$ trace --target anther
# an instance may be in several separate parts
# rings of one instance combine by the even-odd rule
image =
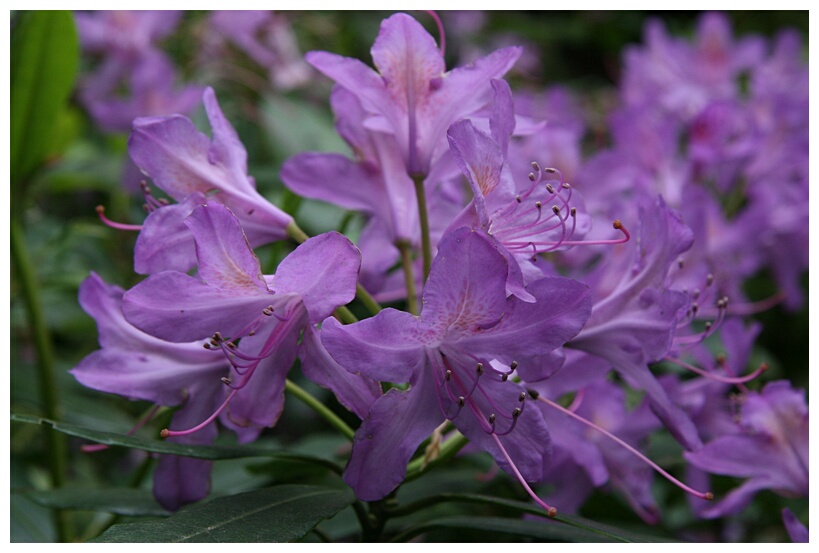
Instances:
[[[513,360],[510,364],[510,368],[511,370],[515,370],[517,368],[518,364],[518,362]]]
[[[570,190],[571,186],[569,183],[565,182],[562,185],[563,188],[568,190],[569,188]]]
[[[522,199],[520,195],[517,195],[516,198],[517,203],[521,203],[522,201]]]
[[[557,172],[558,171],[554,168],[550,167],[543,170],[547,173],[553,174]]]
[[[161,429],[160,436],[163,438],[167,438],[169,435],[169,430],[167,429],[163,429],[162,431]]]
[[[205,349],[211,349],[211,347],[210,343],[207,343],[203,344],[203,346]]]
[[[478,375],[482,375],[483,373],[483,364],[479,362],[476,367],[476,371]]]
[[[494,424],[496,417],[496,416],[493,412],[488,418],[488,420],[490,424]]]
[[[539,396],[539,392],[535,391],[537,390],[529,389],[527,392],[531,398],[536,400]]]
[[[576,217],[577,212],[575,207],[572,207],[570,210],[570,214],[573,218]]]
[[[554,194],[555,192],[554,187],[550,184],[547,183],[546,186],[547,191],[551,194]]]
[[[233,382],[227,377],[223,377],[220,379],[222,383],[226,385],[229,385]]]
[[[714,277],[713,275],[709,273],[706,278],[706,285],[709,286],[713,283]]]
[[[682,257],[680,257],[677,262],[679,269],[683,269],[684,265],[684,261]]]
[[[504,382],[508,380],[508,374],[504,373],[503,375],[502,373],[501,380]]]
[[[446,381],[450,381],[451,379],[451,370],[447,370],[445,374],[445,379]]]
[[[459,406],[463,407],[465,403],[465,399],[464,396],[459,396],[457,401]]]
[[[535,206],[539,211],[542,207],[542,203],[540,201],[536,201],[535,204]]]
[[[526,392],[521,392],[521,393],[519,396],[519,402],[521,402],[525,401],[526,397]]]
[[[537,162],[533,161],[532,163],[531,161],[531,165],[534,170],[539,172],[540,170],[540,168]],[[548,168],[544,170],[547,172],[553,172],[553,170]]]
[[[554,215],[559,215],[560,211],[560,209],[557,205],[553,205],[552,207],[552,211],[556,214]]]
[[[534,182],[536,178],[534,174],[533,173],[529,173],[528,177],[530,181]]]
[[[522,412],[523,411],[519,408],[515,408],[512,413],[512,417],[515,418],[517,418]]]

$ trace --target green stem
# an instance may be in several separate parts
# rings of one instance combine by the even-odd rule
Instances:
[[[342,323],[347,324],[351,324],[359,321],[357,318],[346,306],[341,306],[335,309],[334,314],[340,319]]]
[[[288,236],[300,244],[304,242],[309,239],[309,235],[308,235],[299,227],[295,221],[292,221],[287,225],[286,230]]]
[[[26,248],[22,225],[14,218],[11,222],[11,251],[21,285],[24,302],[27,310],[30,330],[32,334],[37,355],[37,364],[39,372],[40,395],[44,417],[51,420],[59,420],[60,412],[57,390],[55,367],[55,358],[51,338],[45,322],[45,317],[33,265]],[[65,437],[57,431],[47,429],[48,443],[48,461],[53,488],[63,487],[66,481],[67,467],[67,443]],[[71,531],[66,512],[57,510],[55,515],[59,539],[63,542],[71,541]]]
[[[380,305],[360,283],[357,283],[356,296],[364,305],[368,309],[372,315],[376,315],[383,309]]]
[[[344,421],[314,397],[305,390],[287,378],[285,390],[295,396],[318,413],[321,416],[332,426],[338,430],[346,437],[352,441],[354,434],[354,430],[349,427]]]
[[[455,456],[464,446],[468,444],[469,440],[457,431],[454,436],[447,440],[441,447],[440,455],[427,463],[425,458],[422,456],[411,461],[408,465],[405,481],[409,481],[416,478],[431,468]]]
[[[431,265],[431,247],[428,214],[424,184],[424,176],[414,176],[413,178],[418,206],[423,260],[424,283],[429,276]]]
[[[404,240],[400,240],[395,244],[400,251],[403,271],[405,279],[407,295],[408,311],[412,314],[417,316],[419,314],[417,302],[417,296],[413,266],[413,262],[411,254],[411,247],[408,241]]]

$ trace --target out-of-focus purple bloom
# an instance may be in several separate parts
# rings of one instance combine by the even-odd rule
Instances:
[[[377,72],[357,59],[345,58],[328,52],[310,51],[306,56],[308,63],[356,95],[369,115],[365,123],[368,128],[395,135],[408,175],[428,176],[436,157],[446,152],[445,132],[448,126],[457,120],[475,113],[491,101],[490,79],[501,77],[522,53],[519,47],[504,48],[476,61],[471,65],[446,72],[443,57],[434,40],[417,21],[405,14],[399,13],[384,20],[371,51]]]
[[[289,23],[282,14],[275,14],[271,11],[253,10],[231,10],[227,11],[217,11],[212,14],[209,21],[212,30],[205,39],[210,41],[216,37],[223,37],[232,42],[263,68],[267,69],[269,78],[276,88],[287,90],[302,86],[310,80],[311,74],[310,68],[304,61],[298,48],[294,34]]]
[[[691,231],[682,221],[678,213],[665,205],[661,198],[654,203],[643,205],[641,209],[641,226],[637,241],[610,249],[607,260],[591,278],[594,301],[592,314],[587,324],[576,338],[570,342],[570,346],[607,360],[630,383],[646,392],[654,412],[682,444],[691,449],[697,449],[701,444],[695,427],[686,414],[672,402],[647,365],[660,360],[671,350],[678,322],[689,303],[688,295],[668,288],[667,276],[670,267],[677,262],[679,255],[690,248],[693,239]],[[632,251],[631,256],[622,254]]]
[[[139,117],[164,115],[174,113],[189,113],[197,106],[201,97],[203,87],[192,85],[177,88],[177,76],[174,66],[164,54],[158,51],[150,51],[128,65],[115,58],[106,59],[96,72],[84,78],[79,96],[98,125],[107,132],[124,132],[130,130],[135,119]],[[123,95],[118,91],[123,87],[129,90],[129,95]]]
[[[372,318],[344,327],[329,318],[322,326],[321,337],[329,353],[347,370],[384,381],[411,383],[406,392],[394,388],[377,401],[355,436],[352,455],[344,476],[362,500],[376,500],[385,496],[403,481],[406,465],[416,448],[442,421],[448,419],[477,446],[491,453],[502,468],[520,473],[525,480],[535,481],[541,477],[543,458],[549,454],[549,436],[539,410],[525,407],[526,393],[522,387],[507,378],[515,370],[536,380],[551,369],[543,364],[550,352],[577,333],[589,313],[588,289],[574,280],[547,277],[531,284],[526,290],[536,298],[536,303],[525,303],[514,297],[506,298],[507,262],[488,235],[462,228],[443,237],[426,285],[420,317],[387,308]]]
[[[624,54],[624,71],[622,94],[626,105],[660,104],[670,116],[688,122],[711,101],[738,98],[737,80],[742,72],[752,68],[761,61],[764,53],[764,43],[758,36],[734,41],[731,35],[730,23],[723,13],[707,13],[700,19],[693,45],[682,39],[669,38],[661,21],[652,19],[645,27],[645,47],[630,47]]]
[[[793,389],[788,381],[769,382],[760,392],[751,392],[746,395],[742,404],[740,427],[742,432],[721,436],[709,442],[699,451],[685,453],[686,459],[696,467],[711,473],[748,478],[743,484],[710,508],[702,512],[703,517],[712,518],[738,513],[747,506],[757,492],[766,489],[788,496],[807,496],[809,483],[808,444],[808,410],[805,400],[804,391]]]
[[[182,406],[173,416],[171,425],[186,427],[204,420],[224,399],[227,391],[219,379],[228,375],[230,364],[221,352],[202,349],[201,342],[173,343],[158,339],[139,330],[128,323],[122,313],[121,306],[124,289],[107,284],[93,272],[80,287],[79,300],[84,310],[96,320],[99,332],[100,349],[87,356],[70,372],[84,385],[94,389],[167,406]],[[175,510],[184,504],[199,500],[207,495],[210,485],[210,472],[211,462],[198,459],[161,455],[154,478],[154,494],[161,505],[170,510]],[[200,432],[188,436],[172,437],[173,441],[192,444],[207,444],[215,439],[217,431],[215,422],[205,426]]]
[[[195,263],[193,240],[181,221],[206,197],[217,200],[229,208],[239,220],[250,244],[254,247],[285,238],[292,217],[269,202],[257,192],[254,179],[247,174],[247,153],[234,129],[223,115],[212,88],[206,88],[203,99],[213,133],[212,140],[200,132],[188,118],[180,115],[140,118],[136,120],[129,142],[129,152],[133,160],[156,185],[180,204],[155,210],[147,217],[135,249],[135,270],[145,275],[163,270],[188,271]]]
[[[800,522],[798,518],[794,515],[790,509],[786,508],[782,510],[783,523],[793,543],[809,543],[809,532],[805,525]]]
[[[107,10],[93,13],[85,12],[75,12],[75,20],[82,48],[87,51],[116,57],[121,59],[132,59],[140,57],[153,48],[155,42],[169,35],[177,26],[182,16],[182,11],[160,10],[128,11]]]
[[[231,364],[231,375],[221,385],[230,389],[227,398],[217,412],[226,412],[221,420],[238,434],[242,442],[254,440],[263,427],[275,425],[283,406],[285,378],[299,351],[298,341],[303,332],[306,351],[302,358],[304,374],[336,392],[340,401],[363,416],[367,405],[381,394],[377,384],[342,371],[335,374],[338,385],[333,381],[332,367],[311,365],[328,359],[315,343],[312,325],[330,315],[335,308],[348,302],[354,297],[360,258],[354,246],[339,233],[329,233],[309,239],[283,260],[274,276],[262,276],[258,260],[249,246],[237,219],[227,208],[215,201],[195,208],[185,221],[195,240],[199,271],[197,278],[180,272],[166,271],[153,275],[126,293],[123,303],[123,311],[130,323],[150,334],[174,342],[210,339],[209,348],[221,351]]]

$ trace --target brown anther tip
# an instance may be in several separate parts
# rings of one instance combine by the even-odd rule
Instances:
[[[105,207],[102,205],[97,205],[95,209],[97,213],[102,213],[105,211]]]
[[[534,181],[536,177],[535,176],[533,173],[529,173],[528,177],[530,181]]]
[[[553,205],[552,207],[552,211],[556,214],[558,214],[560,213],[560,209],[557,205]]]
[[[613,223],[613,228],[617,230],[619,230],[622,226],[622,222],[618,219],[616,219]]]
[[[211,349],[211,345],[209,343],[205,343],[204,345],[203,343],[203,347],[206,349]]]
[[[706,492],[704,498],[704,499],[708,501],[712,501],[714,498],[714,494],[711,492]]]
[[[168,429],[164,429],[160,432],[160,436],[163,438],[167,438],[169,435],[169,431]]]
[[[557,509],[553,507],[551,507],[547,512],[547,516],[550,518],[555,518],[557,515]]]
[[[769,365],[766,363],[762,363],[760,366],[759,370],[762,372],[764,372],[768,370],[769,369]]]

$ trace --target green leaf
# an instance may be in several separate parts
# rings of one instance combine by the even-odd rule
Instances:
[[[248,445],[238,445],[234,446],[214,445],[207,446],[182,444],[159,440],[153,440],[109,432],[97,431],[65,423],[61,423],[35,416],[11,414],[11,421],[35,424],[43,424],[48,425],[60,432],[73,436],[87,439],[101,444],[139,449],[150,452],[179,455],[188,457],[213,460],[249,457],[263,457],[317,464],[339,474],[342,468],[328,460],[310,456],[293,454],[261,447]]]
[[[22,14],[12,37],[10,74],[11,78],[10,165],[12,182],[16,183],[23,179],[42,162],[53,142],[50,137],[72,89],[78,65],[79,51],[77,35],[72,14],[68,11],[33,11]]]
[[[649,543],[673,541],[652,535],[644,535],[622,530],[605,524],[571,515],[559,514],[555,519],[546,521],[553,527],[553,523],[561,523],[567,530],[559,531],[570,534],[572,527],[585,537],[581,541],[587,541],[590,536],[596,536],[594,541],[632,542],[637,543]],[[420,509],[434,504],[446,502],[458,502],[482,504],[489,505],[521,513],[537,515],[545,518],[546,514],[542,508],[531,503],[476,494],[454,494],[444,493],[417,501],[415,504],[409,504],[394,510],[391,516],[400,516],[414,512]]]
[[[297,485],[284,485],[216,499],[189,507],[164,520],[115,525],[93,541],[101,542],[291,542],[302,537],[323,520],[331,517],[355,501],[351,490]]]
[[[437,530],[467,530],[478,535],[482,533],[500,534],[537,540],[584,543],[589,542],[617,542],[624,541],[601,534],[587,531],[575,527],[564,525],[552,520],[528,520],[499,517],[484,517],[462,516],[435,519],[408,529],[395,536],[392,541],[401,542],[406,541],[421,534]]]
[[[151,492],[147,490],[124,488],[90,489],[85,488],[62,488],[53,490],[25,492],[21,494],[42,506],[59,509],[69,509],[105,512],[128,516],[167,516],[169,512],[157,504]]]

